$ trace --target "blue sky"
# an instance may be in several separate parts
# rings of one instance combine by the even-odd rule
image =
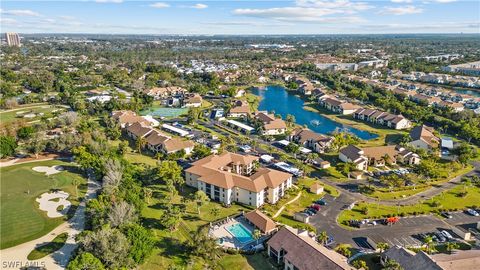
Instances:
[[[2,1],[0,14],[1,32],[10,31],[24,33],[100,33],[123,34],[328,34],[401,33],[480,33],[480,0],[385,0],[381,1],[363,0],[323,0],[255,1],[236,0],[224,1],[143,1],[116,0],[54,1]]]

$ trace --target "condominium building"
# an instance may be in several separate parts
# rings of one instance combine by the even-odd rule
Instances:
[[[203,191],[213,200],[221,202],[228,205],[235,202],[258,207],[266,203],[276,203],[279,199],[285,195],[285,191],[292,186],[292,175],[288,173],[262,167],[256,168],[256,164],[258,164],[258,157],[247,155],[241,155],[229,152],[225,152],[220,155],[212,155],[204,158],[193,163],[191,167],[185,170],[186,184]]]
[[[21,43],[19,35],[16,33],[5,33],[5,38],[8,46],[13,46],[20,47],[21,45]]]

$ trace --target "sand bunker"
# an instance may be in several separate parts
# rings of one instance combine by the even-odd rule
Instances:
[[[39,204],[39,209],[47,212],[47,216],[51,218],[61,217],[65,215],[68,211],[71,205],[71,204],[67,199],[69,196],[69,194],[63,191],[57,191],[59,192],[44,193],[38,198],[36,200]],[[57,211],[58,206],[63,206],[62,211]]]
[[[41,166],[33,167],[32,169],[37,172],[45,173],[47,176],[50,175],[59,173],[65,169],[63,167],[59,165],[54,165],[56,166],[47,167],[49,166]]]

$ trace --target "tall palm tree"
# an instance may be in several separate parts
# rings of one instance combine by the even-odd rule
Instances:
[[[256,229],[255,229],[253,233],[253,237],[256,241],[257,246],[258,244],[259,239],[262,237],[262,234],[260,230]]]
[[[433,237],[429,235],[427,235],[423,240],[425,244],[427,250],[427,254],[428,252],[429,254],[434,251],[434,244]]]
[[[141,151],[144,146],[145,146],[146,142],[145,138],[143,137],[138,137],[136,141],[137,152],[138,151],[141,155]]]

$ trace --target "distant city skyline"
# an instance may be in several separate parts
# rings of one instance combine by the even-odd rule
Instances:
[[[140,1],[116,0],[96,0],[94,1],[2,1],[0,21],[2,32],[37,33],[88,33],[111,34],[207,34],[249,35],[254,34],[364,34],[407,33],[480,33],[480,1],[472,0],[389,0],[381,1],[329,0],[259,1]]]

